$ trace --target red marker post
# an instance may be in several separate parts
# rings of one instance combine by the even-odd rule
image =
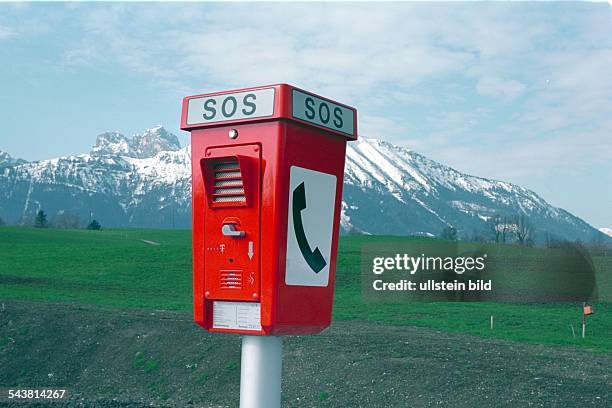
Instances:
[[[285,84],[266,86],[190,96],[183,99],[181,129],[191,131],[192,167],[193,261],[194,320],[207,331],[243,334],[241,385],[241,407],[280,407],[280,378],[282,358],[282,335],[318,333],[330,325],[333,299],[346,143],[357,138],[357,118],[356,109]]]
[[[582,338],[585,338],[586,332],[586,316],[590,315],[594,313],[592,306],[587,304],[585,301],[583,304],[582,325]]]

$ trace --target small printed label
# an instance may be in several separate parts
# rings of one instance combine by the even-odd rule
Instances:
[[[354,135],[354,114],[353,110],[327,100],[297,90],[293,90],[292,99],[292,111],[293,117],[321,126],[350,135]]]
[[[247,302],[213,301],[213,328],[244,330],[261,331],[261,312],[260,303]]]
[[[272,116],[274,112],[274,88],[263,89],[248,91],[223,94],[189,99],[187,110],[187,125],[202,124],[234,120],[246,119]]]

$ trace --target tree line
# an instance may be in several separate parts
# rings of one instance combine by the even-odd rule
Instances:
[[[480,234],[476,234],[468,239],[478,241],[500,243],[518,243],[519,245],[532,246],[534,245],[535,230],[528,217],[524,214],[505,215],[499,214],[495,214],[486,221],[485,231]],[[441,231],[440,238],[447,240],[458,240],[458,230],[452,226],[447,226]]]
[[[78,229],[84,226],[79,217],[75,214],[68,212],[61,212],[54,216],[50,222],[47,218],[47,215],[44,210],[39,210],[36,215],[33,222],[33,226],[37,228],[47,228],[49,227],[63,229]],[[101,224],[95,219],[93,219],[84,227],[89,230],[101,230]]]

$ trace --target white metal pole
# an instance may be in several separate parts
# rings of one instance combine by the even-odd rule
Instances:
[[[244,335],[242,339],[240,394],[240,408],[280,408],[281,394],[282,350],[282,338],[274,336],[260,336]]]

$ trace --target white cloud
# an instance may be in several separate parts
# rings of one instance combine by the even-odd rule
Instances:
[[[0,40],[8,39],[9,38],[14,36],[15,35],[15,31],[9,27],[1,25],[0,26]]]
[[[469,143],[464,142],[465,136],[458,140],[458,135],[448,134],[444,132],[427,137],[425,141],[421,140],[423,152],[431,158],[471,174],[506,180],[528,185],[533,176],[555,181],[550,183],[554,185],[565,176],[574,176],[588,172],[598,166],[608,167],[612,161],[612,138],[609,131],[612,127],[612,118],[596,130],[588,129],[569,132],[557,132],[526,136],[518,131],[501,131],[494,129],[489,133],[476,135]],[[573,187],[567,184],[568,194]]]
[[[479,94],[484,96],[488,96],[501,99],[508,101],[514,100],[525,92],[526,87],[522,82],[492,77],[483,77],[477,82],[476,89]]]
[[[358,130],[360,136],[362,136],[386,140],[392,142],[401,143],[411,131],[406,124],[401,118],[397,118],[374,116],[364,114],[359,117]]]
[[[83,63],[82,57],[117,60],[128,68],[158,78],[173,77],[186,83],[239,85],[286,81],[323,90],[332,89],[347,98],[355,99],[393,84],[399,90],[409,88],[427,79],[453,72],[468,65],[474,56],[462,50],[454,50],[429,42],[421,31],[425,26],[416,19],[405,25],[404,17],[412,5],[387,5],[381,8],[370,5],[315,4],[300,4],[253,5],[189,6],[193,13],[183,13],[181,18],[168,11],[169,5],[153,5],[143,14],[123,5],[91,11],[85,20],[86,36],[75,48],[66,52],[67,61]],[[414,10],[421,14],[426,10],[417,6]],[[397,9],[408,10],[398,14]],[[98,51],[90,52],[92,46]]]
[[[373,4],[318,3],[142,4],[117,3],[100,5],[81,4],[65,13],[76,26],[77,36],[65,45],[63,63],[74,68],[90,64],[126,70],[146,78],[163,92],[188,93],[287,81],[358,107],[361,134],[408,143],[427,154],[482,175],[493,172],[502,176],[549,173],[563,169],[564,163],[591,163],[609,159],[612,103],[612,27],[608,8],[603,15],[598,4],[484,3],[395,3]],[[525,165],[517,166],[512,159],[519,156]],[[420,116],[409,115],[417,109]],[[598,145],[597,152],[587,153]]]

